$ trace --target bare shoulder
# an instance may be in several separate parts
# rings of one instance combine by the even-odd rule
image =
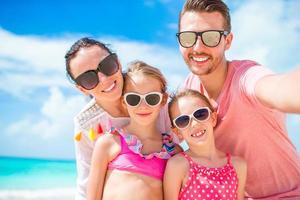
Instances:
[[[242,173],[246,172],[247,168],[247,165],[246,160],[241,157],[236,156],[232,156],[231,159],[233,165],[237,172],[242,172]]]
[[[169,177],[167,179],[172,181],[170,182],[174,182],[176,178],[176,180],[180,180],[180,182],[185,179],[189,170],[189,163],[184,156],[180,153],[172,157],[168,160],[166,168],[165,177]]]
[[[107,153],[109,156],[110,157],[114,157],[121,151],[121,147],[120,136],[117,134],[105,133],[98,138],[95,144],[94,151],[99,152]]]
[[[183,155],[179,153],[180,154],[177,154],[172,157],[168,160],[168,165],[173,168],[188,168],[189,166],[189,164],[185,157]]]

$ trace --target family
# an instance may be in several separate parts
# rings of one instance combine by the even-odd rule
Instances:
[[[105,44],[90,38],[81,38],[73,44],[65,56],[67,74],[81,92],[92,97],[90,101],[75,118],[75,141],[77,170],[78,174],[76,200],[116,199],[133,200],[147,199],[152,200],[240,199],[300,199],[300,157],[288,136],[285,123],[285,113],[300,113],[300,84],[296,84],[300,79],[300,69],[283,74],[275,74],[270,70],[253,61],[247,60],[226,60],[225,53],[230,47],[233,39],[229,9],[222,0],[186,0],[179,16],[177,37],[181,54],[191,73],[182,84],[182,88],[170,94],[167,91],[167,81],[159,69],[142,61],[134,61],[129,64],[126,72],[122,72],[122,66],[117,54],[112,52]],[[184,151],[178,143],[184,140],[188,145],[188,150]]]

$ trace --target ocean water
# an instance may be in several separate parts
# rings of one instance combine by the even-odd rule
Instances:
[[[66,161],[50,160],[34,159],[22,158],[0,157],[0,190],[27,190],[63,188],[75,188],[76,174],[76,168],[75,161]]]

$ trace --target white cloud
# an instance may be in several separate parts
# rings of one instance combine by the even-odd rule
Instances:
[[[28,97],[40,88],[57,87],[69,87],[72,85],[68,81],[65,75],[65,70],[64,55],[73,42],[79,39],[74,37],[48,38],[43,38],[35,36],[20,36],[0,29],[0,36],[3,48],[0,48],[0,69],[4,70],[0,75],[0,79],[6,84],[0,84],[0,89],[7,93],[21,98]],[[125,64],[133,60],[139,59],[161,68],[167,77],[186,69],[185,65],[176,49],[171,49],[158,45],[112,38],[100,38],[98,39],[107,43],[113,44],[113,49],[116,49],[118,54],[121,58],[121,62]],[[170,83],[171,86],[175,84]],[[126,65],[124,65],[125,70]]]
[[[0,84],[0,90],[2,90],[9,94],[17,97],[23,99],[27,99],[31,97],[31,95],[34,95],[36,91],[37,90],[41,88],[46,88],[55,86],[66,87],[70,87],[72,83],[68,83],[66,76],[62,74],[54,72],[52,73],[42,73],[42,74],[34,72],[31,73],[27,72],[17,72],[19,73],[14,72],[10,73],[11,72],[4,72],[0,75],[1,81],[6,84]]]
[[[17,97],[34,98],[40,88],[51,94],[44,101],[42,107],[38,108],[38,113],[33,112],[6,127],[12,135],[32,135],[41,138],[53,138],[72,134],[73,116],[80,110],[84,103],[82,96],[67,96],[62,93],[62,89],[68,89],[72,86],[67,81],[65,74],[64,54],[73,42],[80,37],[77,36],[64,36],[53,38],[34,36],[17,35],[0,28],[0,41],[1,45],[0,52],[0,90]],[[287,71],[287,68],[294,68],[300,65],[299,55],[300,49],[299,31],[300,25],[299,15],[295,9],[300,7],[300,3],[296,1],[255,1],[244,1],[232,15],[232,23],[235,36],[233,45],[228,55],[234,59],[254,59],[271,68],[278,71]],[[127,63],[137,58],[161,69],[169,81],[169,88],[176,89],[183,81],[188,72],[187,67],[183,61],[177,48],[121,39],[108,37],[99,39],[111,44],[118,54],[125,70]],[[299,115],[289,118],[288,123],[290,132],[299,132]],[[175,23],[170,26],[175,28]]]
[[[85,103],[85,101],[83,97],[79,95],[75,96],[64,96],[62,92],[56,87],[52,87],[49,92],[50,94],[49,98],[46,100],[38,112],[29,113],[26,117],[8,126],[6,132],[12,135],[20,135],[26,137],[31,135],[37,138],[43,138],[45,139],[57,137],[64,137],[69,136],[73,134],[73,118],[78,111],[82,108]]]
[[[232,13],[232,24],[234,36],[233,44],[228,54],[231,59],[253,59],[271,68],[275,71],[285,71],[294,67],[300,63],[299,55],[298,57],[294,52],[300,52],[300,42],[299,38],[300,34],[300,25],[299,14],[292,15],[287,12],[292,11],[296,7],[300,7],[300,1],[284,1],[278,0],[270,2],[271,1],[262,1],[254,0],[252,1],[245,1],[237,10]]]
[[[29,71],[44,72],[50,70],[64,72],[64,55],[71,43],[70,39],[65,37],[59,38],[51,38],[36,36],[21,36],[7,31],[3,29],[0,29],[1,46],[0,50],[0,54],[2,58],[6,58],[12,61],[18,62],[23,65],[17,66],[16,70],[21,71]]]

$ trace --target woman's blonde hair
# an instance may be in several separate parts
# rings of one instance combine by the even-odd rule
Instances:
[[[134,61],[129,64],[128,67],[126,74],[125,72],[124,81],[124,87],[125,89],[128,81],[129,78],[130,80],[132,76],[136,74],[140,74],[144,75],[149,76],[156,79],[160,82],[161,86],[161,92],[164,93],[167,91],[167,83],[165,78],[159,69],[149,65],[147,63],[137,60],[139,61]]]

